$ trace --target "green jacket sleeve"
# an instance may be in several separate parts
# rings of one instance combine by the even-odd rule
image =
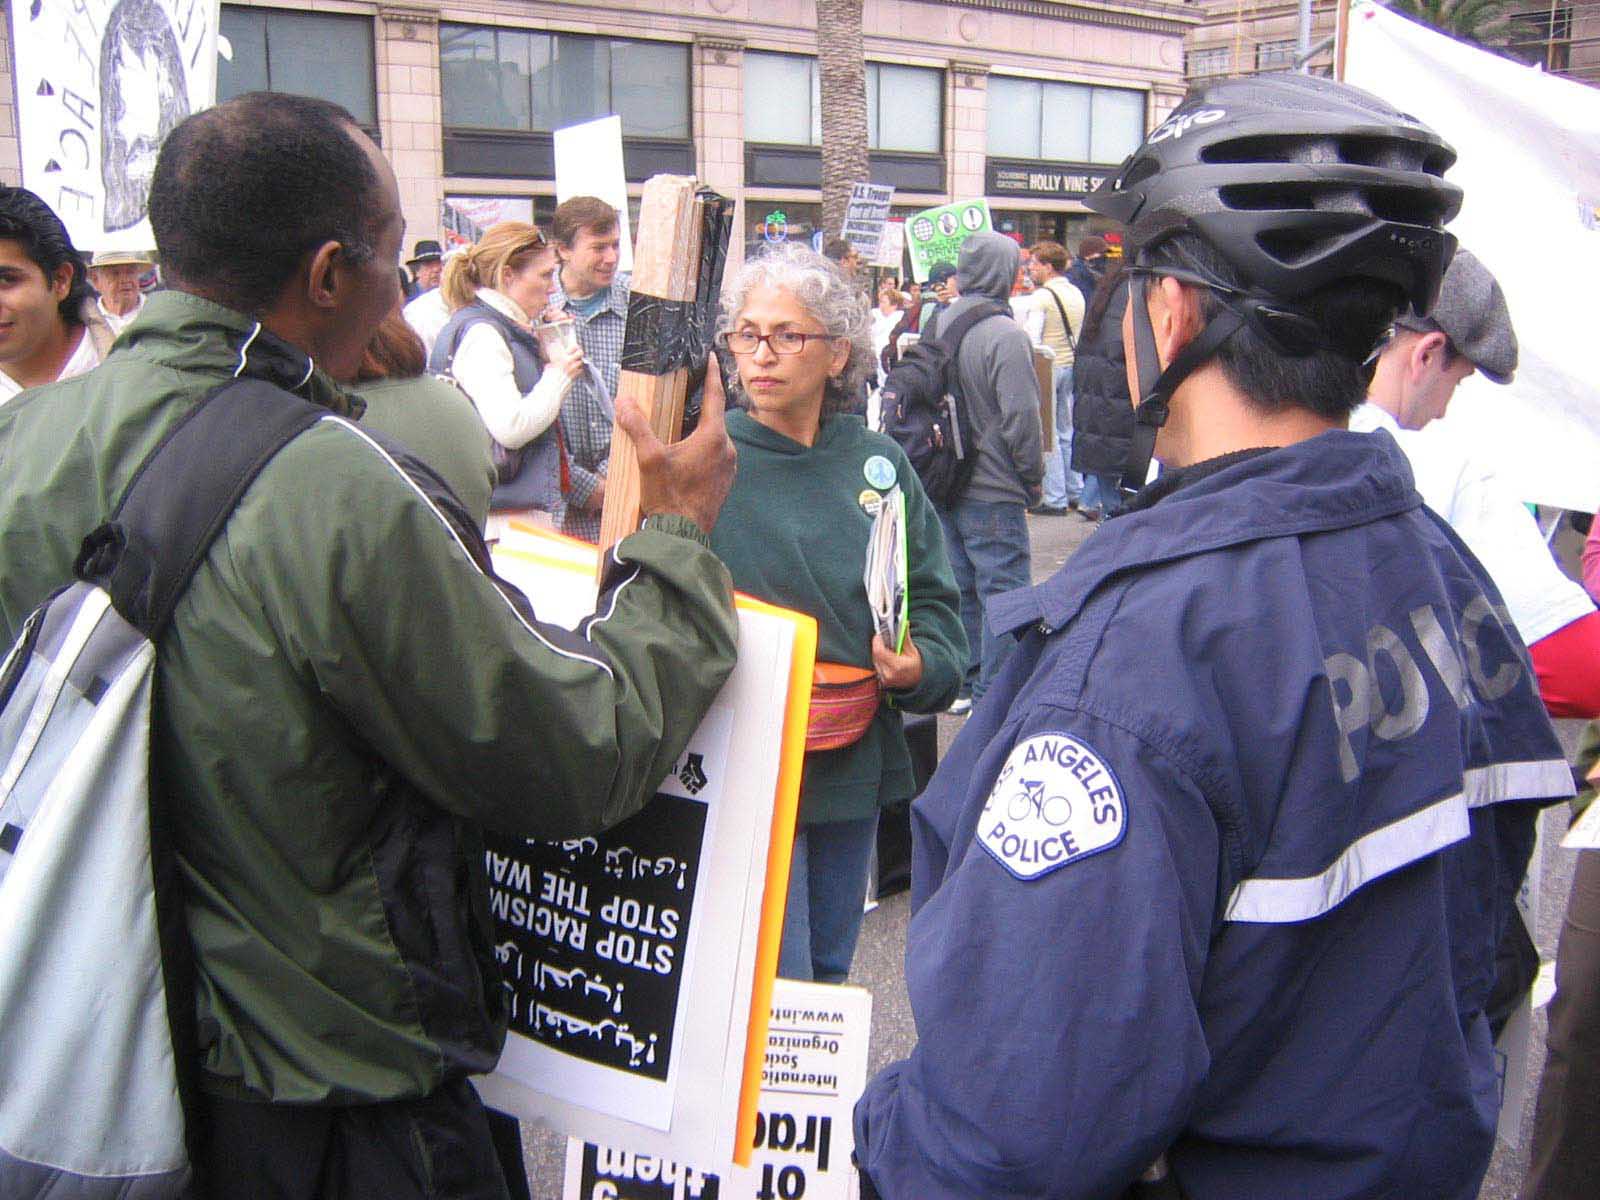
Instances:
[[[575,632],[540,623],[475,564],[460,537],[418,487],[379,448],[348,424],[324,423],[281,453],[268,467],[274,511],[255,516],[271,526],[252,540],[267,558],[252,572],[281,642],[346,723],[345,736],[360,740],[443,808],[505,832],[549,839],[584,836],[623,820],[641,807],[671,767],[734,665],[736,637],[731,581],[696,526],[685,518],[656,518],[618,546],[594,616]],[[329,512],[359,514],[359,519],[326,520]]]
[[[913,712],[940,712],[955,699],[968,657],[968,644],[959,614],[959,598],[937,514],[908,461],[900,466],[899,477],[906,501],[910,634],[923,658],[923,677],[915,688],[889,693],[896,707]]]

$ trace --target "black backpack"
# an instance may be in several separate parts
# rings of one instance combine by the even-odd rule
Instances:
[[[1009,311],[990,301],[969,306],[933,339],[920,341],[909,348],[886,377],[881,392],[882,430],[902,447],[929,497],[937,504],[948,506],[957,500],[971,478],[978,453],[970,410],[959,394],[957,355],[961,341],[972,327],[993,316],[1009,316]]]

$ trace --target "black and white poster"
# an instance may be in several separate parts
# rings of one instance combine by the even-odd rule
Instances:
[[[486,862],[498,955],[510,994],[510,1030],[522,1036],[509,1042],[505,1064],[522,1063],[535,1072],[559,1070],[588,1106],[665,1128],[671,1111],[679,1017],[691,964],[695,907],[714,802],[721,794],[720,766],[726,759],[733,714],[722,708],[709,715],[655,797],[639,814],[598,836],[551,844],[489,835]]]
[[[814,653],[814,621],[739,598],[739,659],[730,679],[643,811],[604,834],[555,844],[492,837],[486,860],[497,952],[510,994],[510,1030],[498,1070],[476,1081],[487,1103],[599,1144],[622,1145],[664,1163],[729,1161],[740,1116],[754,1118],[762,1035],[753,1014],[759,944],[766,929],[774,962],[786,876],[768,888],[769,853],[787,858],[803,750],[804,692],[789,706],[794,679],[809,680]],[[541,617],[572,628],[595,607],[594,548],[513,526],[494,549],[497,573],[536,598]],[[643,1157],[630,1165],[641,1185],[655,1168]],[[780,785],[780,760],[792,763]]]
[[[187,116],[215,103],[218,0],[12,0],[11,21],[14,43],[23,182],[59,213],[79,250],[149,249],[154,243],[147,220],[149,191],[158,151],[170,131]]]
[[[853,1146],[852,1110],[865,1085],[871,1022],[871,994],[864,989],[779,979],[775,984],[751,1165],[727,1167],[716,1174],[625,1149],[568,1140],[563,1200],[809,1200],[856,1200],[860,1182],[851,1161]]]

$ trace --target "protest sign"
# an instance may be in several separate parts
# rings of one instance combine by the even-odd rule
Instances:
[[[580,195],[594,196],[610,204],[618,211],[620,224],[619,273],[630,273],[633,268],[633,251],[626,180],[623,158],[621,116],[609,116],[553,131],[554,167],[557,204]]]
[[[1600,803],[1591,802],[1580,819],[1571,828],[1561,844],[1564,849],[1575,850],[1600,850]]]
[[[871,994],[864,989],[780,979],[775,984],[753,1159],[748,1166],[731,1166],[714,1175],[673,1161],[571,1139],[567,1149],[564,1200],[808,1200],[855,1200],[860,1184],[850,1159],[853,1151],[853,1107],[865,1086],[871,1013]]]
[[[1454,40],[1374,4],[1358,2],[1351,12],[1346,78],[1428,123],[1456,149],[1459,159],[1445,176],[1465,189],[1464,206],[1449,228],[1495,274],[1505,293],[1520,345],[1520,364],[1513,384],[1502,387],[1475,376],[1462,383],[1443,421],[1496,468],[1523,500],[1593,513],[1600,505],[1600,382],[1589,361],[1593,323],[1585,285],[1600,273],[1600,91]]]
[[[980,199],[935,207],[916,213],[905,221],[905,235],[911,258],[913,276],[919,282],[925,282],[932,267],[942,262],[956,265],[961,244],[974,233],[993,229],[987,201]]]
[[[490,1104],[576,1135],[676,1161],[725,1161],[734,1156],[741,1126],[751,1140],[786,886],[816,633],[812,619],[740,598],[738,665],[683,754],[642,812],[605,833],[555,844],[489,834],[486,861],[496,950],[510,994],[510,1030],[498,1070],[477,1083]],[[513,528],[494,550],[496,571],[536,599],[541,618],[572,627],[593,610],[595,547],[529,528]]]
[[[905,226],[903,221],[891,219],[885,223],[879,244],[878,253],[870,260],[872,265],[898,272],[902,265],[905,249]]]
[[[14,0],[11,7],[23,183],[59,213],[79,251],[148,250],[155,246],[147,216],[149,191],[158,152],[167,135],[184,118],[215,103],[218,9],[217,0],[122,0],[67,4]]]
[[[501,222],[512,220],[533,223],[534,213],[532,201],[528,198],[480,196],[446,196],[441,205],[441,230],[447,246],[461,246],[477,242],[489,228]]]
[[[892,204],[895,189],[890,186],[881,186],[868,183],[853,184],[841,235],[866,261],[871,262],[878,256],[882,237]]]

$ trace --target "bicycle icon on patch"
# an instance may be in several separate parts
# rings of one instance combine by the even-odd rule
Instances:
[[[1013,821],[1022,821],[1031,815],[1039,818],[1052,827],[1060,827],[1069,821],[1072,811],[1071,802],[1064,796],[1059,794],[1046,796],[1043,781],[1019,780],[1020,790],[1014,792],[1009,802],[1007,812],[1008,818]]]

